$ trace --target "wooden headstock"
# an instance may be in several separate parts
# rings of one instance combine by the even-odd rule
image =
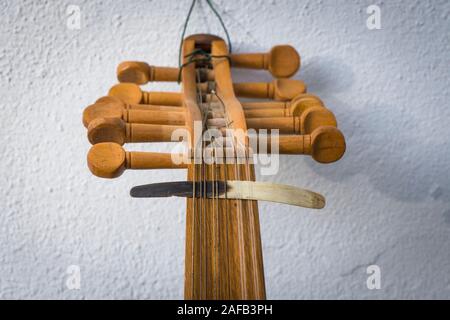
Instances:
[[[251,160],[253,154],[274,152],[275,145],[281,155],[308,155],[318,163],[330,163],[340,160],[346,149],[345,138],[339,130],[336,118],[320,98],[308,92],[304,81],[288,79],[300,69],[300,56],[294,48],[288,45],[275,46],[268,53],[246,54],[230,54],[222,38],[210,35],[193,35],[183,40],[182,68],[152,66],[145,62],[129,61],[121,63],[117,69],[118,84],[114,85],[105,96],[86,108],[83,113],[83,123],[87,130],[88,141],[93,145],[87,156],[88,167],[94,175],[104,178],[117,178],[126,170],[167,169],[187,169],[187,181],[137,187],[132,189],[131,195],[136,197],[167,196],[187,196],[185,297],[189,299],[264,299],[265,293],[257,204],[255,200],[273,201],[309,208],[321,209],[325,204],[325,199],[319,194],[294,187],[255,182],[254,166]],[[139,142],[179,142],[179,131],[186,131],[187,152],[183,154],[125,151],[123,144]],[[271,82],[233,82],[230,68],[264,69],[275,77]],[[208,163],[203,157],[197,158],[197,152],[201,147],[215,145],[216,140],[196,140],[196,123],[200,125],[201,134],[213,129],[217,134],[217,140],[223,140],[225,145],[213,148],[214,162]],[[160,81],[181,82],[181,92],[143,91],[138,85]],[[234,155],[231,162],[219,162],[218,149],[237,151],[236,141],[245,152],[241,155]],[[251,146],[252,135],[256,135],[256,149]],[[239,98],[261,99],[257,101],[243,101]],[[270,132],[269,137],[263,137],[262,132]],[[187,160],[177,163],[174,158]],[[244,133],[241,139],[235,132]],[[234,132],[228,137],[228,131]],[[280,135],[273,135],[276,130]]]

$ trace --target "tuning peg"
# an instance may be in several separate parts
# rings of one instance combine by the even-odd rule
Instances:
[[[298,118],[276,117],[269,118],[250,118],[246,119],[248,129],[253,129],[257,131],[262,130],[260,129],[265,129],[269,130],[278,129],[280,133],[285,134],[291,134],[300,133],[300,123]]]
[[[169,82],[178,81],[179,69],[180,68],[150,66],[150,65],[144,62],[134,61],[127,61],[119,64],[117,71],[117,75],[119,82],[132,83],[143,85],[144,84],[155,81],[162,82]]]
[[[300,67],[301,61],[299,54],[292,46],[286,45],[279,45],[274,47],[267,53],[243,54],[234,54],[230,55],[232,67],[238,68],[261,69],[267,70],[276,78],[288,78],[294,75]]]
[[[124,143],[143,142],[171,142],[172,132],[178,129],[185,128],[182,126],[160,125],[147,124],[127,123],[119,118],[98,118],[90,121],[88,128],[88,139],[93,144],[104,142],[113,142],[123,146]]]
[[[142,105],[129,105],[119,102],[102,102],[100,103],[96,103],[85,108],[83,115],[83,124],[87,127],[92,120],[99,118],[118,118],[130,123],[154,124],[171,125],[185,125],[185,119],[184,110],[179,107],[156,106]]]
[[[342,133],[337,128],[329,126],[324,126],[316,129],[310,134],[311,142],[310,153],[314,160],[320,163],[331,163],[337,161],[342,157],[345,152],[346,148],[345,139]]]
[[[321,126],[332,126],[337,127],[336,118],[332,112],[322,107],[311,107],[302,113],[301,116],[287,116],[283,114],[284,110],[280,109],[251,110],[245,112],[247,127],[257,130],[266,129],[270,130],[275,129],[279,129],[281,133],[291,133],[308,134],[312,132],[317,128]],[[263,117],[251,117],[258,114],[258,112],[262,112]]]
[[[274,46],[268,53],[242,54],[230,54],[231,66],[237,68],[260,69],[268,70],[275,78],[288,78],[295,74],[300,67],[301,61],[299,54],[292,46],[286,45]],[[179,68],[167,67],[162,67],[152,66],[145,62],[139,61],[126,61],[119,64],[117,71],[117,75],[119,82],[127,82],[142,85],[152,81],[167,82],[173,82],[178,81],[179,72]],[[212,72],[207,74],[206,79],[212,80],[214,78]]]
[[[246,117],[251,118],[275,117],[286,116],[300,116],[306,109],[314,107],[320,107],[325,108],[323,102],[317,96],[310,94],[305,93],[297,96],[290,101],[286,101],[250,102],[242,102],[242,106],[245,113]]]
[[[244,107],[244,112],[245,116],[247,119],[252,118],[262,118],[283,117],[288,117],[289,115],[289,109],[283,108],[274,108],[258,109],[254,109],[246,110]]]
[[[278,129],[281,134],[308,134],[313,132],[317,128],[321,126],[330,126],[337,127],[337,123],[334,114],[330,111],[322,107],[313,107],[308,109],[300,116],[285,117],[274,116],[276,117],[250,118],[246,118],[246,124],[248,129],[252,129],[259,131],[263,129],[270,130]],[[226,127],[226,122],[224,118],[209,118],[207,122],[208,127],[221,128]]]
[[[233,85],[236,96],[250,98],[273,99],[279,101],[289,101],[297,96],[306,92],[306,86],[304,82],[299,80],[285,79],[276,79],[269,83],[236,83]]]
[[[127,103],[116,97],[110,96],[104,96],[95,101],[95,104],[107,104],[111,105],[115,104],[122,107],[123,108],[129,110],[139,110],[170,111],[182,111],[183,109],[178,106],[165,105],[145,104],[131,104]]]
[[[235,95],[239,97],[267,99],[273,99],[277,101],[288,101],[305,92],[306,90],[306,86],[303,81],[288,79],[277,79],[270,82],[233,83],[233,86]],[[198,84],[198,88],[205,94],[209,93],[211,88],[210,88],[208,83],[205,82]]]
[[[87,156],[89,168],[94,175],[105,178],[114,178],[119,176],[123,173],[125,169],[177,169],[186,168],[186,164],[175,164],[172,160],[172,154],[144,152],[126,152],[119,144],[113,143],[98,143],[91,148]],[[333,127],[319,127],[310,135],[292,135],[288,136],[284,135],[279,136],[279,151],[283,154],[304,154],[311,155],[313,159],[321,163],[330,163],[339,160],[345,152],[345,140],[341,132],[337,129]],[[269,140],[268,146],[270,151],[271,144]]]
[[[108,95],[114,97],[118,98],[126,103],[133,104],[144,104],[157,105],[178,106],[182,106],[182,97],[180,93],[168,92],[148,92],[141,90],[139,86],[133,83],[121,83],[112,87],[109,91]]]
[[[179,79],[179,68],[152,66],[145,62],[135,61],[126,61],[118,65],[117,72],[117,77],[120,83],[132,83],[140,85],[146,84],[149,82],[177,82]],[[207,70],[201,73],[201,79],[205,81],[209,80],[210,81],[214,80],[214,74],[213,70]]]
[[[253,129],[257,131],[264,129],[269,130],[278,129],[280,133],[288,133],[286,134],[300,133],[300,124],[298,119],[292,119],[284,117],[274,117],[270,118],[256,118],[246,119],[247,129]],[[212,118],[207,120],[207,124],[208,128],[226,128],[226,120],[223,118]]]
[[[311,155],[314,160],[320,163],[330,163],[338,161],[343,155],[346,149],[345,139],[342,133],[337,128],[329,126],[323,126],[315,129],[311,134],[301,135],[279,135],[279,150],[280,154],[299,155],[297,154]],[[268,143],[267,147],[269,152],[271,146],[270,135],[268,138]]]
[[[264,101],[252,102],[245,101],[241,102],[241,104],[245,112],[246,111],[256,110],[277,109],[288,109],[290,105],[290,101]]]
[[[186,164],[177,164],[173,163],[171,154],[167,153],[139,152],[126,152],[119,144],[113,143],[100,143],[91,147],[90,151],[88,152],[87,159],[88,166],[91,172],[98,177],[107,178],[114,178],[118,177],[123,173],[125,169],[179,169],[186,168]]]
[[[311,106],[320,106],[324,107],[324,104],[320,98],[315,95],[308,93],[301,93],[293,98],[292,100],[288,101],[264,101],[250,102],[246,101],[241,103],[243,108],[245,111],[250,110],[276,109],[289,109],[289,110],[297,104],[301,104],[305,109]]]

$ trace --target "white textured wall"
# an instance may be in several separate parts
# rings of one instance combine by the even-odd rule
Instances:
[[[305,1],[235,1],[215,0],[231,33],[236,52],[264,51],[277,44],[290,43],[298,49],[304,61],[297,78],[307,81],[311,92],[318,94],[335,113],[347,140],[348,149],[344,158],[336,164],[323,166],[303,157],[283,157],[280,174],[261,179],[307,187],[327,195],[328,207],[319,216],[307,210],[274,204],[260,204],[268,298],[450,298],[450,182],[449,5],[448,0],[374,1],[315,0]],[[81,121],[82,109],[102,95],[115,83],[115,66],[124,59],[146,60],[156,65],[175,65],[181,27],[190,1],[80,1],[30,1],[0,0],[0,106],[1,110],[0,223],[0,298],[182,298],[184,242],[184,199],[138,200],[127,196],[132,185],[185,178],[183,173],[171,171],[128,172],[116,180],[102,180],[91,175],[84,161],[89,147]],[[220,32],[219,25],[203,4],[195,10],[189,32]],[[374,2],[382,8],[382,30],[369,31],[366,26],[366,7]],[[366,287],[366,266],[379,264],[382,274],[382,290],[369,291]],[[79,31],[66,28],[66,9],[69,4],[80,5],[83,22]],[[81,267],[81,291],[71,291],[66,288],[66,268],[73,263]],[[270,79],[265,73],[235,72],[238,79]],[[128,148],[154,150],[163,147],[143,145]],[[154,84],[154,89],[173,89],[177,86]]]

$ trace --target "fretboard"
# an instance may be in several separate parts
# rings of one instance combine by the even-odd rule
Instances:
[[[230,200],[201,197],[187,200],[185,274],[185,299],[265,299],[265,289],[258,207],[256,201],[242,200]],[[230,122],[234,122],[233,128],[246,130],[242,107],[234,95],[229,62],[223,58],[218,61],[210,61],[209,63],[189,64],[182,70],[183,80],[183,95],[187,103],[188,117],[202,119],[205,129],[227,129]],[[254,168],[250,163],[222,163],[207,164],[202,160],[188,166],[188,180],[195,181],[254,180]],[[184,41],[183,53],[185,57],[196,49],[205,50],[216,56],[223,56],[228,54],[225,43],[215,38],[210,39],[198,36]],[[201,80],[199,75],[213,69],[215,73],[215,81]],[[216,121],[207,122],[211,113]],[[198,88],[213,88],[205,93]]]
[[[195,198],[197,199],[187,199],[185,277],[185,299],[265,299],[265,289],[258,209],[257,201]],[[227,164],[216,165],[192,165],[188,171],[188,179],[198,181],[205,180],[254,180],[254,170],[252,166]]]

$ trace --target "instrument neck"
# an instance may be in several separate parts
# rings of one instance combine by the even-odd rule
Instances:
[[[265,299],[265,289],[260,231],[257,201],[195,198],[187,200],[185,278],[185,299]],[[197,181],[206,180],[254,180],[254,168],[250,165],[231,164],[209,165],[192,165],[188,170],[188,179]]]
[[[187,199],[186,232],[185,284],[185,299],[265,299],[265,290],[261,242],[257,202],[248,200],[233,200],[203,197],[197,198]],[[184,104],[186,108],[186,123],[190,124],[200,120],[208,130],[207,117],[217,106],[224,116],[222,120],[226,129],[231,122],[234,128],[246,132],[245,116],[241,105],[234,95],[229,60],[223,57],[229,54],[223,39],[209,35],[194,35],[185,39],[183,43],[184,64],[181,72],[182,77]],[[206,164],[202,160],[200,164],[191,164],[188,168],[188,181],[202,181],[254,180],[254,167],[247,163]],[[214,79],[202,79],[201,73],[214,69]],[[191,148],[195,148],[193,129],[191,125]],[[207,101],[206,95],[214,95],[217,101]],[[203,61],[209,55],[209,60]]]

